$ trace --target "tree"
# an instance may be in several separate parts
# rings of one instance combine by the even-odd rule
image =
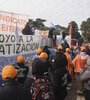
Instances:
[[[76,22],[74,21],[71,22],[72,26],[72,33],[71,38],[77,39],[80,46],[81,44],[82,46],[83,39],[79,32],[78,26]],[[70,22],[67,29],[68,34],[69,34]]]
[[[44,22],[46,22],[46,20],[45,19],[37,18],[34,22],[33,19],[29,19],[29,21],[32,25],[33,24],[34,27],[38,28],[45,27]]]
[[[88,20],[82,22],[81,27],[82,34],[84,38],[84,40],[85,40],[89,42],[90,42],[90,18],[86,19]]]
[[[72,24],[72,33],[71,38],[73,38],[77,39],[81,38],[81,36],[79,32],[78,33],[78,29],[79,31],[77,23],[74,21],[71,22]],[[70,22],[69,24],[67,30],[68,34],[69,34]]]
[[[56,25],[56,31],[55,29],[54,34],[59,35],[60,35],[60,31],[68,33],[66,32],[67,28],[59,25]]]

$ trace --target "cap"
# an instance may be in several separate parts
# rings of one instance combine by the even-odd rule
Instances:
[[[70,52],[70,48],[66,48],[65,52],[66,50],[66,52]]]
[[[43,49],[39,48],[36,50],[37,54],[39,54],[43,51],[41,50]]]
[[[58,50],[61,49],[59,50],[63,50],[63,48],[60,44],[60,46],[58,46]]]
[[[47,60],[48,56],[47,53],[43,52],[37,57],[40,58],[46,58]]]
[[[75,49],[78,47],[74,46],[72,47]]]
[[[12,79],[16,77],[17,76],[17,72],[15,68],[13,67],[15,66],[9,65],[5,66],[2,70],[2,79],[4,80],[8,80],[8,78]]]
[[[86,51],[86,48],[85,47],[81,47],[81,51]]]
[[[17,62],[20,63],[24,63],[25,61],[23,56],[18,56],[17,58]]]

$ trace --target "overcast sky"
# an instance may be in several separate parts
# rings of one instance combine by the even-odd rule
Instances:
[[[76,21],[79,26],[79,28],[81,23],[84,19],[85,20],[90,17],[90,0],[0,0],[0,10],[14,12],[14,13],[18,13],[27,15],[31,16],[29,17],[33,19],[40,18],[42,18],[47,20],[46,25],[49,26],[50,26],[50,22],[54,23],[55,25],[59,24],[59,25],[67,27],[69,22],[74,21],[72,20]]]

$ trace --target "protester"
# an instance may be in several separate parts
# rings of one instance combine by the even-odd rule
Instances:
[[[50,82],[47,78],[45,74],[44,76],[44,72],[43,65],[44,65],[43,61],[42,61],[38,58],[34,59],[34,60],[32,64],[32,71],[33,77],[26,80],[25,83],[25,87],[26,87],[31,90],[32,98],[32,100],[54,100],[54,96],[51,83]]]
[[[57,52],[56,51],[56,48],[51,48],[53,49],[50,49],[49,61],[51,62],[52,61],[52,57],[53,53]]]
[[[49,31],[48,38],[54,39],[53,38],[53,34],[55,30],[55,27],[51,27],[51,29]]]
[[[70,51],[70,55],[72,60],[75,58],[74,49],[74,47],[72,46]]]
[[[56,55],[54,62],[54,67],[55,65],[54,72],[53,86],[55,96],[55,100],[64,100],[64,99],[67,94],[66,88],[69,81],[69,76],[68,78],[69,74],[67,70],[66,71],[67,62],[66,64],[67,60],[67,59],[65,55],[61,52],[59,53],[61,54]]]
[[[68,45],[67,40],[63,40],[65,41],[61,44],[63,48],[64,53],[65,51],[66,48],[70,48],[69,43]]]
[[[66,67],[66,68],[71,76],[72,80],[73,80],[73,65],[72,60],[70,54],[70,48],[66,48],[65,52],[66,50],[65,54],[67,58],[68,62],[67,66]]]
[[[57,53],[59,52],[63,52],[63,48],[60,44],[60,47],[59,45],[57,49],[55,53],[54,51],[53,54],[51,56],[51,61],[55,58]]]
[[[47,53],[43,52],[37,57],[42,60],[45,66],[46,67],[43,67],[44,72],[48,72],[49,70],[49,61],[47,60],[48,56]]]
[[[63,48],[60,44],[60,46],[58,46],[57,52],[63,52]]]
[[[84,87],[82,88],[84,88],[84,92],[85,100],[90,100],[90,47],[88,45],[87,51],[88,57],[87,61],[87,65],[88,69],[85,71],[86,70],[82,68],[80,72],[80,78],[82,82]]]
[[[88,68],[85,72],[85,69],[81,69],[80,74],[80,78],[84,85],[84,92],[85,100],[90,100],[90,54],[87,60],[87,64]]]
[[[42,51],[46,53],[47,53],[48,57],[49,60],[49,58],[50,52],[48,48],[48,46],[44,46],[43,50]]]
[[[1,88],[0,86],[0,100],[32,100],[32,97],[30,92],[25,88],[21,86],[20,87],[17,81],[17,76],[18,74],[14,66],[10,65],[8,65],[6,66],[2,69],[2,78],[4,82],[4,84]]]
[[[31,87],[33,82],[34,82],[34,78],[40,76],[41,74],[42,76],[44,72],[43,69],[43,63],[39,58],[35,58],[33,62],[32,63],[32,75],[34,76],[29,77],[26,79],[24,84],[27,89],[28,87],[29,91]]]
[[[52,62],[53,68],[54,70],[54,61],[55,57],[59,54],[60,56],[60,54],[64,56],[65,56],[64,63],[67,64],[68,63],[67,60],[66,56],[63,51],[63,47],[60,45],[59,47],[58,45],[57,51],[53,53],[52,58]]]
[[[15,66],[16,70],[17,68],[18,74],[18,82],[21,84],[23,84],[26,78],[29,71],[29,67],[25,66],[25,60],[23,56],[18,56],[17,58],[17,62]]]
[[[66,56],[63,51],[63,47],[61,45],[57,47],[59,48],[57,49],[55,57],[59,54],[59,55],[63,55],[64,58],[63,59],[66,66],[68,63]]]
[[[37,57],[42,60],[43,64],[43,66],[44,74],[47,75],[47,76],[50,81],[54,79],[51,78],[53,78],[52,76],[53,74],[53,70],[54,70],[50,62],[49,62],[47,53],[43,52]],[[51,76],[51,77],[50,78],[50,76]]]
[[[79,54],[80,54],[80,48],[75,46],[74,47],[74,51],[73,51],[75,56]]]
[[[22,34],[25,35],[33,35],[34,32],[33,27],[33,23],[29,21],[28,21],[25,26],[26,27],[22,30]]]
[[[39,48],[36,50],[36,54],[33,58],[33,61],[36,57],[37,59],[40,54],[41,54],[42,50],[43,49]]]
[[[78,88],[77,93],[79,94],[83,94],[82,85],[80,78],[80,69],[82,68],[87,69],[86,63],[87,65],[87,59],[88,57],[86,53],[86,48],[85,47],[81,47],[81,53],[74,58],[73,63],[75,70],[75,74],[77,82],[77,90]]]

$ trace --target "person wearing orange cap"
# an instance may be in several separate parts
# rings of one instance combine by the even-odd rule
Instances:
[[[10,65],[5,66],[2,70],[2,78],[4,82],[4,84],[1,88],[0,86],[0,100],[32,100],[32,97],[30,92],[25,88],[21,86],[20,87],[17,81],[17,75],[18,75],[17,71],[14,66]]]
[[[31,92],[32,96],[32,100],[56,100],[54,98],[54,94],[52,90],[52,86],[51,83],[47,77],[44,73],[45,73],[43,67],[44,64],[42,60],[38,58],[35,58],[33,62],[32,63],[32,77],[27,79],[26,79],[25,83],[25,87],[29,89]]]
[[[46,53],[47,53],[48,57],[47,59],[49,60],[50,52],[49,48],[48,50],[49,47],[48,46],[44,46],[42,51]]]
[[[70,76],[71,74],[72,81],[73,79],[73,67],[72,60],[70,54],[70,48],[66,48],[65,52],[66,50],[66,53],[65,54],[67,58],[68,62],[67,66],[66,67],[66,68],[69,72]]]
[[[87,66],[88,66],[87,70],[81,69],[80,74],[80,78],[83,84],[84,90],[84,94],[85,100],[90,100],[90,46],[88,49],[87,55],[88,53]]]
[[[83,90],[82,92],[82,84],[80,80],[80,71],[82,68],[87,69],[87,65],[86,67],[88,55],[86,53],[86,48],[85,47],[81,47],[81,53],[74,58],[73,63],[75,70],[75,74],[77,82],[77,89],[80,89],[76,92],[79,94],[82,94]]]
[[[60,44],[60,46],[58,46],[57,51],[59,51],[63,52],[63,48]]]
[[[66,56],[63,51],[63,47],[60,45],[59,47],[58,45],[57,51],[53,53],[52,58],[52,65],[55,63],[53,62],[57,55],[63,55],[65,57],[64,62],[65,63],[67,64],[67,60]],[[54,70],[54,65],[53,68]]]
[[[51,57],[51,61],[55,58],[58,53],[62,52],[63,54],[63,48],[60,44],[57,48],[57,51],[53,53]]]
[[[48,58],[48,57],[47,53],[43,52],[37,57],[42,60],[45,66],[44,67],[44,71],[47,72],[49,71],[49,69],[50,65],[49,67],[50,64],[47,58]]]
[[[66,88],[69,81],[68,79],[69,75],[67,70],[66,69],[67,63],[65,63],[65,58],[67,60],[66,56],[62,53],[61,53],[57,55],[56,56],[54,60],[54,67],[55,65],[54,69],[53,82],[53,88],[55,96],[55,100],[64,100],[66,95],[67,95],[67,91]]]
[[[64,58],[65,63],[67,63],[67,59],[66,56],[63,51],[63,47],[61,46],[62,45],[58,46],[55,57],[54,58],[59,54],[60,55],[61,55],[65,56],[65,60]]]
[[[43,61],[47,61],[46,60],[48,57],[47,53],[43,52],[38,56],[39,59],[43,59]]]
[[[73,65],[72,60],[70,54],[70,48],[66,48],[65,52],[66,50],[66,53],[65,54],[67,58],[68,62],[67,66],[66,67],[66,68],[71,76],[72,82],[73,80]]]
[[[36,53],[32,60],[34,60],[35,58],[39,58],[37,57],[41,54],[42,50],[43,49],[39,48],[36,50]]]
[[[17,64],[16,62],[15,68],[17,69],[18,73],[18,82],[21,84],[23,84],[26,78],[29,71],[29,67],[25,66],[25,61],[24,56],[21,55],[17,57]]]
[[[51,77],[53,73],[53,69],[51,63],[49,62],[47,53],[43,52],[37,57],[41,60],[42,60],[43,64],[43,68],[44,74],[48,76],[51,75]],[[48,77],[50,81],[52,77],[51,78],[49,77]]]

